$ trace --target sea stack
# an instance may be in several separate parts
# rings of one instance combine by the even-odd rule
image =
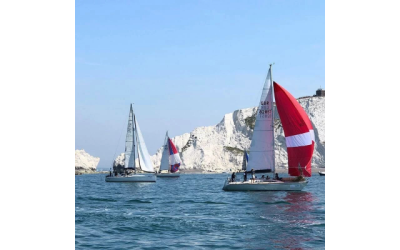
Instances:
[[[81,150],[75,150],[75,175],[78,175],[86,173],[92,173],[96,172],[96,169],[98,164],[101,158],[92,156],[86,152],[85,151],[84,149]]]

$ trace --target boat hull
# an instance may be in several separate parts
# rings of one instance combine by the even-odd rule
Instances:
[[[320,176],[325,176],[325,172],[318,172]]]
[[[243,183],[244,182],[230,182],[226,179],[223,189],[225,191],[300,191],[307,185],[308,181],[292,182],[273,181],[269,182],[258,182],[252,183],[248,181]]]
[[[178,173],[157,173],[157,177],[162,177],[160,178],[166,177],[166,178],[170,177],[168,178],[175,177],[180,177],[180,174]]]
[[[126,176],[108,177],[105,178],[105,181],[108,182],[156,182],[156,175],[152,174],[133,174],[135,175]]]

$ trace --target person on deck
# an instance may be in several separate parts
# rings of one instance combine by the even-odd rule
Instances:
[[[231,182],[234,182],[235,180],[236,175],[235,172],[233,172],[231,178]]]
[[[279,177],[277,172],[276,174],[275,172],[275,179],[277,180],[281,180],[283,179]]]
[[[247,174],[248,173],[244,172],[244,178],[243,182],[246,182],[247,180]]]
[[[254,169],[251,169],[252,177],[251,181],[252,179],[252,183],[254,183],[255,179],[255,173]]]

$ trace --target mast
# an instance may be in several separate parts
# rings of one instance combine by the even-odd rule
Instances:
[[[275,174],[275,140],[275,132],[274,125],[275,121],[274,116],[274,107],[273,103],[274,97],[273,85],[272,76],[272,64],[270,64],[270,79],[271,85],[272,91],[271,89],[272,99],[272,129],[273,147],[273,177]]]

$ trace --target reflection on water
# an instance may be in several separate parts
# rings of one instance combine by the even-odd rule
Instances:
[[[284,200],[288,202],[291,205],[286,206],[286,211],[290,213],[302,213],[302,212],[311,210],[311,205],[315,200],[311,192],[286,192],[286,194],[284,198]]]
[[[306,192],[288,192],[284,199],[291,204],[286,206],[285,211],[287,213],[288,217],[292,218],[291,223],[294,225],[311,224],[315,223],[313,215],[308,211],[312,211],[312,204],[315,200],[312,193]]]
[[[298,249],[303,249],[303,244],[313,240],[313,229],[309,228],[319,220],[312,214],[313,210],[313,204],[318,200],[312,192],[302,191],[281,191],[277,192],[245,192],[251,202],[247,206],[252,208],[247,211],[252,211],[251,216],[258,216],[260,220],[257,220],[259,227],[254,229],[252,233],[259,231],[258,236],[266,239],[269,245],[277,248]],[[257,245],[261,242],[249,243],[246,247],[257,249]]]
[[[273,241],[274,243],[290,249],[304,249],[300,247],[302,243],[310,241],[312,237],[306,237],[303,233],[293,234],[289,234],[285,232],[293,231],[293,228],[302,228],[303,230],[307,230],[307,224],[313,224],[313,217],[311,213],[308,212],[312,210],[312,203],[315,199],[311,192],[287,192],[283,198],[287,203],[281,207],[285,211],[285,215],[287,222],[284,226],[284,232],[280,238]]]

